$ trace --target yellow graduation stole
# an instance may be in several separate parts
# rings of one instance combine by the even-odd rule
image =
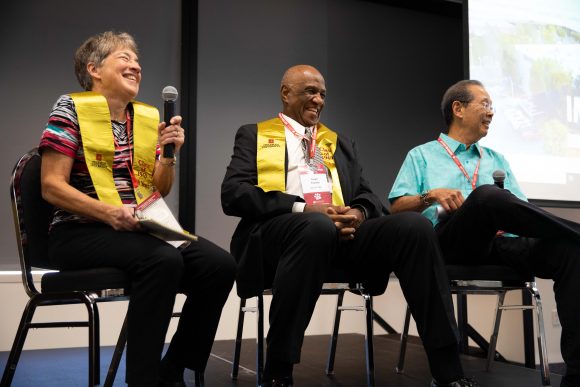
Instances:
[[[257,123],[257,153],[256,160],[257,164],[258,180],[257,186],[261,188],[266,192],[271,191],[286,191],[285,154],[285,129],[282,121],[278,118]],[[339,178],[334,159],[334,154],[336,150],[337,138],[337,134],[319,122],[317,130],[317,145],[321,153],[325,166],[329,171],[332,178],[332,199],[333,205],[337,205],[344,206],[344,201]]]
[[[70,93],[75,105],[83,144],[84,154],[88,170],[99,199],[104,202],[118,206],[122,206],[122,202],[116,188],[113,176],[113,161],[115,149],[114,137],[108,104],[104,96],[94,92]],[[136,101],[132,101],[134,113],[133,126],[133,152],[132,173],[138,184],[135,188],[136,199],[139,204],[154,192],[153,174],[156,158],[156,148],[158,139],[157,126],[159,122],[159,114],[156,108]]]

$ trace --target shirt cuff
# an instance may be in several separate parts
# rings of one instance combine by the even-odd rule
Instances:
[[[350,207],[354,209],[358,209],[362,212],[364,219],[362,220],[367,220],[368,218],[368,212],[366,208],[362,205],[358,204],[354,205],[353,205]]]
[[[306,203],[302,202],[294,202],[292,208],[292,213],[300,212],[304,212],[304,209],[306,205]]]

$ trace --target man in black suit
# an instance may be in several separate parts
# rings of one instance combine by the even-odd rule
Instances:
[[[366,287],[374,294],[381,294],[386,288],[390,272],[395,271],[414,317],[428,356],[435,386],[478,386],[474,381],[464,378],[458,354],[457,335],[450,294],[435,236],[429,222],[418,214],[410,213],[384,216],[387,212],[363,176],[354,142],[330,130],[319,122],[326,95],[325,82],[319,71],[308,65],[298,65],[287,70],[282,79],[280,93],[284,109],[276,118],[256,124],[242,126],[237,132],[233,155],[222,185],[222,206],[226,215],[242,217],[232,239],[231,251],[239,263],[237,289],[240,297],[247,298],[261,293],[264,288],[272,288],[273,294],[270,310],[270,327],[267,338],[267,352],[263,386],[291,386],[293,365],[299,362],[303,338],[330,265],[342,266],[355,275],[364,278]]]

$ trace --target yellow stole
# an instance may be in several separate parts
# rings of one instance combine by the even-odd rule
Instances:
[[[108,103],[103,95],[94,92],[70,93],[75,105],[83,144],[84,154],[88,170],[99,199],[109,204],[122,206],[122,201],[117,191],[113,177],[113,161],[115,149],[114,138]],[[132,127],[133,131],[133,155],[132,172],[139,186],[135,188],[136,199],[139,204],[154,192],[153,174],[156,158],[156,149],[158,137],[157,128],[159,121],[159,114],[156,108],[136,101],[132,101],[134,116]]]
[[[266,192],[271,191],[286,191],[285,154],[286,154],[285,143],[285,129],[282,121],[278,118],[257,123],[257,153],[256,160],[257,164],[258,180],[257,186],[261,188]],[[337,143],[337,134],[322,124],[319,124],[317,130],[317,145],[320,151],[325,165],[329,171],[332,178],[332,199],[333,205],[344,205],[344,201],[339,178],[334,159]]]

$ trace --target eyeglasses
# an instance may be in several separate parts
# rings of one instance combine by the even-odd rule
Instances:
[[[482,102],[481,105],[486,111],[492,113],[493,115],[496,111],[496,110],[492,105],[491,103],[484,101],[486,102]]]
[[[492,106],[492,104],[486,101],[484,101],[479,104],[485,111],[490,113],[495,114],[496,113],[496,109]],[[466,106],[471,102],[474,102],[472,101],[458,101],[460,102]]]

